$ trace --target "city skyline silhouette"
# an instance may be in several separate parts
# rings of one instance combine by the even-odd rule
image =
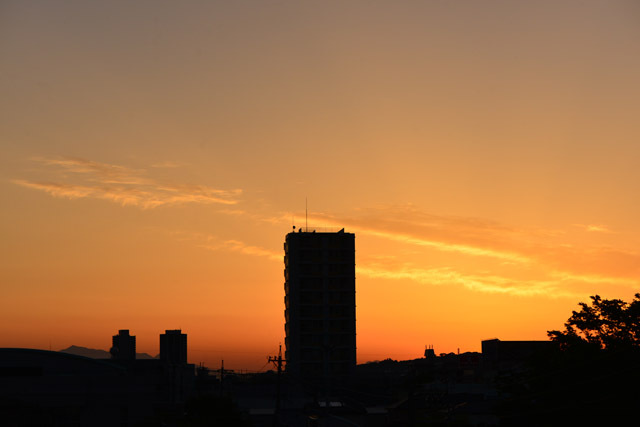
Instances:
[[[189,335],[189,363],[238,370],[260,370],[284,343],[283,237],[295,227],[345,230],[356,235],[357,363],[421,358],[426,344],[438,354],[480,352],[484,340],[525,341],[548,340],[547,331],[560,329],[578,303],[594,295],[630,301],[640,287],[639,129],[636,115],[640,103],[638,6],[628,1],[504,2],[326,2],[322,4],[194,2],[177,4],[61,1],[35,2],[4,1],[0,5],[0,57],[4,59],[0,84],[0,348],[62,350],[73,345],[109,351],[113,334],[126,329],[136,336],[136,352],[158,355],[157,337],[166,330],[181,330]]]

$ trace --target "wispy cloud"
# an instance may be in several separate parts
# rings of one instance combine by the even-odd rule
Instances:
[[[610,233],[612,233],[612,232],[608,227],[604,225],[586,224],[574,224],[574,226],[581,228],[588,232]]]
[[[275,261],[283,261],[283,253],[271,250],[258,246],[246,244],[245,242],[235,239],[224,239],[212,234],[180,231],[175,231],[171,233],[180,240],[194,242],[196,246],[207,250],[216,251],[227,251],[241,253],[247,255],[262,257]]]
[[[572,296],[594,286],[634,288],[639,287],[640,255],[631,251],[598,245],[596,241],[588,242],[572,240],[573,235],[565,230],[533,229],[519,228],[481,219],[428,214],[408,205],[363,210],[357,216],[338,216],[314,213],[310,219],[315,223],[333,226],[346,227],[348,231],[396,242],[413,254],[413,263],[431,259],[426,249],[443,253],[437,267],[424,269],[395,264],[359,263],[359,272],[370,277],[393,279],[405,279],[434,284],[442,283],[459,284],[471,290],[518,295]],[[609,227],[601,225],[581,226],[588,232],[610,233]],[[484,264],[487,270],[501,273],[474,273],[470,265]],[[444,253],[451,253],[455,258],[445,257]]]
[[[609,277],[590,275],[578,275],[565,272],[542,272],[543,278],[537,279],[524,279],[488,273],[478,274],[471,274],[448,267],[441,267],[424,269],[405,266],[399,266],[395,267],[365,264],[357,267],[358,274],[373,278],[396,280],[406,279],[429,285],[459,285],[473,291],[489,293],[507,294],[517,296],[544,296],[553,298],[564,297],[583,297],[586,289],[590,289],[592,284],[621,286],[631,289],[637,288],[640,282],[634,279]]]
[[[89,197],[94,193],[94,189],[90,187],[66,184],[61,184],[50,182],[34,182],[20,179],[16,179],[11,182],[25,187],[43,191],[48,193],[53,196],[72,199]]]
[[[215,244],[204,244],[198,245],[209,250],[225,250],[242,253],[248,255],[263,257],[276,261],[283,261],[283,254],[260,247],[252,245],[250,245],[238,240],[225,240]]]
[[[488,247],[484,247],[464,244],[433,240],[407,234],[390,232],[363,227],[354,226],[354,231],[366,233],[371,235],[414,245],[427,247],[447,252],[454,252],[467,255],[488,257],[495,258],[507,261],[524,263],[531,260],[527,257],[516,253],[493,249]]]
[[[310,223],[335,228],[343,228],[362,237],[368,236],[383,240],[359,249],[356,269],[358,277],[394,281],[410,281],[429,286],[455,286],[474,292],[508,295],[521,297],[582,298],[597,290],[610,290],[623,291],[640,288],[640,254],[618,248],[598,246],[591,239],[592,247],[584,242],[584,234],[577,241],[571,240],[576,236],[567,229],[552,230],[518,228],[480,219],[439,216],[423,213],[412,207],[406,208],[391,207],[387,210],[381,208],[344,216],[315,213],[309,217]],[[276,262],[282,262],[283,253],[237,240],[226,240],[215,237],[199,236],[198,245],[209,250],[238,252],[246,255],[265,257]],[[231,217],[286,227],[291,223],[291,213],[248,211],[230,207],[218,211]],[[298,224],[306,219],[298,217],[293,221]]]
[[[640,284],[639,280],[631,278],[618,277],[590,274],[576,274],[563,271],[553,271],[549,274],[560,282],[579,282],[589,284],[610,284],[624,286],[631,288],[637,288]]]
[[[586,270],[595,274],[599,269],[608,272],[602,276],[609,276],[613,272],[605,267],[609,265],[624,275],[640,273],[640,254],[631,251],[598,244],[596,240],[586,241],[581,238],[576,240],[574,235],[566,229],[536,229],[508,226],[482,219],[451,216],[439,216],[422,212],[410,205],[385,207],[370,209],[357,216],[339,216],[324,214],[314,214],[310,220],[317,223],[346,228],[350,231],[406,244],[416,248],[432,249],[441,252],[449,252],[467,256],[484,258],[508,264],[520,265],[524,268],[534,268],[543,264],[557,269],[563,266],[579,271]],[[603,233],[612,233],[609,228],[603,225],[580,226],[587,231],[596,232],[593,236]]]
[[[370,235],[413,245],[431,248],[446,252],[453,252],[466,255],[488,257],[510,262],[525,263],[532,261],[527,255],[503,248],[496,247],[497,239],[492,240],[487,237],[496,234],[497,229],[504,235],[513,230],[499,228],[495,225],[489,225],[478,220],[462,219],[455,221],[451,218],[428,216],[418,213],[414,209],[401,211],[395,208],[387,212],[378,212],[378,216],[367,215],[361,218],[340,218],[324,214],[315,214],[311,219],[332,226],[347,226],[351,231]]]
[[[156,168],[169,168],[167,169],[179,168],[185,166],[185,165],[186,164],[177,162],[169,161],[166,161],[157,163],[151,165],[151,167]]]
[[[427,269],[404,267],[393,269],[376,266],[365,266],[357,266],[357,273],[368,277],[395,280],[406,279],[429,285],[458,285],[473,291],[488,293],[508,294],[518,296],[544,296],[553,297],[576,296],[576,292],[569,292],[562,289],[560,281],[536,280],[516,280],[512,278],[488,274],[467,274],[449,267],[444,267]]]
[[[91,198],[111,201],[124,206],[134,206],[145,208],[192,203],[197,204],[214,204],[233,205],[237,203],[242,191],[238,189],[230,190],[223,190],[203,185],[179,185],[160,182],[154,179],[143,169],[134,169],[123,166],[103,163],[77,158],[36,158],[35,161],[55,169],[51,171],[57,179],[41,180],[13,179],[15,184],[45,192],[55,197],[72,199]]]
[[[386,256],[376,255],[356,264],[356,273],[358,277],[389,280],[408,280],[431,286],[458,286],[476,292],[528,297],[533,296],[542,296],[552,298],[570,297],[575,298],[583,297],[584,293],[580,289],[593,284],[612,284],[633,287],[639,284],[637,280],[584,275],[576,275],[564,272],[553,271],[538,279],[523,279],[488,272],[470,273],[446,266],[427,268],[421,268],[402,263],[394,255]],[[266,258],[275,262],[282,262],[283,253],[233,239],[227,240],[211,235],[196,233],[178,233],[181,240],[195,241],[197,246],[207,250],[236,252],[246,255]]]

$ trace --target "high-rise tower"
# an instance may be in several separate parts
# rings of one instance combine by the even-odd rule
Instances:
[[[337,380],[346,379],[354,373],[356,364],[355,267],[355,235],[341,230],[337,232],[316,232],[316,230],[303,229],[287,234],[284,246],[285,252],[285,337],[287,368],[287,372],[305,378],[318,380],[327,379]]]

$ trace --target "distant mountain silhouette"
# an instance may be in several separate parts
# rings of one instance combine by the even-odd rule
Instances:
[[[94,349],[78,346],[72,345],[65,349],[60,350],[60,352],[82,356],[94,359],[111,359],[111,354],[107,351],[98,349]],[[136,353],[136,359],[153,359],[157,358],[150,355],[146,353]]]

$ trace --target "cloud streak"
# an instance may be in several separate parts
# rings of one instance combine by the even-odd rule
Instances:
[[[426,286],[453,286],[476,292],[524,297],[579,298],[605,289],[623,291],[637,289],[640,285],[638,278],[640,255],[634,252],[602,246],[590,246],[586,244],[572,244],[574,235],[565,230],[548,230],[517,228],[479,219],[437,216],[419,212],[412,208],[405,210],[394,207],[388,210],[367,211],[363,216],[342,217],[316,213],[309,218],[315,223],[335,229],[344,227],[360,236],[372,236],[383,241],[370,240],[366,248],[360,248],[356,269],[358,277],[362,278],[420,283]],[[239,241],[200,236],[198,245],[209,250],[228,251],[267,258],[276,262],[282,262],[282,253]],[[250,212],[230,207],[218,211],[223,214],[261,223],[267,223],[283,227],[291,223],[291,214],[270,212],[262,215],[257,209]],[[299,223],[305,219],[295,218]]]
[[[256,256],[270,259],[270,260],[282,262],[283,258],[283,254],[278,252],[261,247],[247,244],[245,242],[235,239],[223,239],[217,236],[210,234],[199,233],[179,231],[175,231],[171,233],[180,240],[185,241],[194,241],[197,247],[212,251],[227,251],[245,254],[245,255]]]
[[[242,191],[238,189],[230,190],[223,190],[203,185],[177,185],[160,182],[150,177],[145,170],[75,158],[37,158],[33,159],[47,166],[56,168],[58,175],[56,180],[38,180],[16,179],[11,181],[17,185],[45,192],[55,197],[71,199],[91,198],[110,201],[125,206],[134,206],[146,209],[181,204],[212,204],[233,205],[237,204]]]
[[[603,225],[587,224],[588,225],[582,224],[574,224],[574,226],[581,228],[588,232],[610,233],[612,233],[612,231],[607,227]]]
[[[469,273],[450,267],[419,268],[397,262],[395,256],[383,257],[391,263],[382,265],[374,260],[359,262],[356,266],[357,277],[367,277],[373,279],[396,280],[408,280],[430,286],[459,286],[475,292],[526,297],[542,296],[552,298],[579,298],[584,296],[583,288],[595,284],[610,284],[633,288],[639,285],[638,280],[588,275],[577,275],[564,272],[551,271],[539,279],[521,279],[493,273]],[[277,262],[282,262],[283,254],[278,252],[233,239],[224,240],[212,235],[192,233],[187,236],[182,233],[183,239],[199,241],[198,246],[206,250],[219,251],[227,251],[265,258]]]
[[[611,232],[604,226],[584,226],[592,237],[586,242],[583,237],[569,232],[570,228],[562,230],[534,229],[510,227],[482,219],[431,215],[410,207],[392,207],[371,209],[358,217],[341,217],[323,214],[314,214],[313,221],[340,227],[344,226],[349,231],[406,244],[413,247],[453,253],[522,268],[572,271],[578,275],[587,273],[591,275],[636,277],[640,272],[640,255],[632,251],[599,244],[597,238]]]
[[[437,268],[416,268],[395,262],[385,265],[373,262],[371,255],[366,262],[358,265],[359,273],[368,277],[411,280],[427,284],[459,284],[470,290],[523,296],[546,295],[551,297],[568,296],[584,296],[584,292],[592,292],[593,286],[618,287],[637,290],[640,255],[633,252],[590,243],[571,244],[573,236],[566,230],[529,229],[507,226],[482,219],[434,215],[419,211],[411,206],[393,206],[366,210],[356,217],[342,217],[324,214],[313,214],[313,222],[336,227],[345,227],[349,231],[403,244],[398,247],[410,257],[414,265],[419,265],[424,260],[431,260],[428,250],[461,255],[454,258],[438,256]],[[610,233],[606,226],[583,226],[586,232]],[[482,264],[484,272],[474,272]]]
[[[427,247],[446,252],[454,252],[467,255],[489,257],[507,261],[523,263],[530,262],[528,257],[512,252],[503,251],[490,248],[464,244],[452,243],[422,238],[401,233],[394,233],[374,229],[359,227],[356,226],[354,231],[366,233],[371,235],[414,245]]]
[[[594,284],[603,285],[615,285],[624,286],[634,290],[639,284],[637,280],[629,279],[582,275],[575,275],[564,272],[551,272],[547,277],[540,279],[521,279],[493,274],[473,274],[465,273],[449,267],[442,267],[426,269],[407,267],[390,268],[373,265],[357,266],[358,274],[373,278],[393,280],[410,280],[431,285],[459,285],[471,290],[485,293],[504,294],[519,296],[544,296],[553,298],[566,297],[584,297],[584,292],[579,290]]]
[[[401,280],[406,279],[429,285],[459,285],[473,291],[498,294],[506,294],[518,296],[549,296],[554,297],[575,296],[575,293],[565,291],[558,287],[559,282],[540,280],[515,280],[511,278],[494,275],[479,275],[467,274],[448,267],[426,269],[405,267],[394,269],[366,265],[357,267],[357,272],[361,275],[373,278],[379,278],[393,280]]]
[[[238,240],[223,240],[218,244],[201,244],[199,246],[209,250],[226,250],[234,252],[238,252],[247,255],[263,257],[275,261],[283,262],[283,254],[277,253],[261,247],[250,245]]]
[[[341,227],[347,225],[350,231],[383,238],[407,244],[431,248],[445,252],[452,252],[466,255],[488,257],[508,262],[527,263],[532,260],[527,255],[510,250],[489,246],[486,241],[475,242],[473,236],[480,235],[483,231],[487,234],[496,234],[495,227],[487,231],[487,226],[477,221],[461,221],[443,220],[442,217],[431,216],[425,221],[420,221],[415,218],[416,214],[414,210],[402,212],[395,210],[384,213],[385,218],[340,219],[327,215],[316,214],[313,219],[335,227]]]

